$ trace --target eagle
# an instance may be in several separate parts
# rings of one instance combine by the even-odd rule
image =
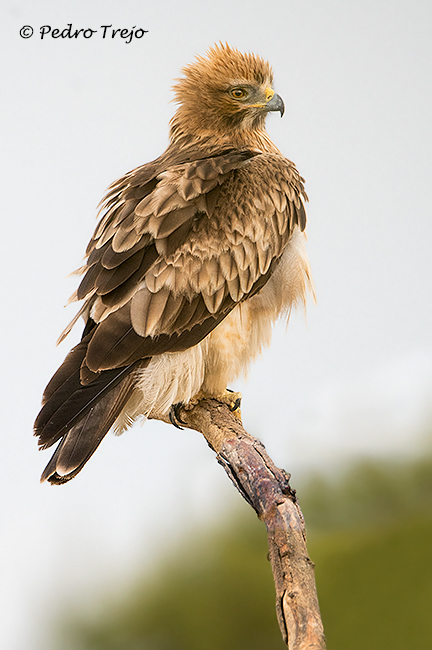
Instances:
[[[43,392],[43,405],[34,425],[42,450],[59,443],[40,480],[62,485],[77,475],[113,426],[119,434],[139,418],[169,419],[179,427],[181,423],[179,405],[187,407],[206,395],[226,403],[234,410],[239,406],[238,394],[227,391],[227,386],[246,371],[270,340],[273,323],[282,315],[288,315],[294,305],[305,302],[307,290],[313,290],[305,245],[305,185],[294,164],[282,155],[264,128],[268,112],[284,113],[284,102],[273,89],[273,73],[269,63],[253,53],[244,53],[221,42],[184,68],[174,87],[177,109],[171,121],[169,146],[160,157],[131,171],[110,186],[101,207],[102,216],[87,248],[82,280],[72,299],[84,301],[75,318],[62,334],[61,341],[82,315],[85,325],[81,340],[70,352]]]

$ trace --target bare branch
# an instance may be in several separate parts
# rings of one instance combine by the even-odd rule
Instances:
[[[192,408],[181,410],[181,417],[186,426],[202,433],[210,446],[217,454],[217,458],[240,493],[255,510],[267,528],[270,559],[276,588],[276,612],[283,638],[289,650],[325,650],[326,646],[317,597],[314,574],[314,566],[307,553],[304,519],[295,492],[289,485],[289,475],[283,470],[278,469],[268,455],[263,445],[245,431],[239,418],[230,411],[228,406],[212,399],[204,399]]]

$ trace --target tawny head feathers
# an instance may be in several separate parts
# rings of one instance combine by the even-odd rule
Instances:
[[[266,113],[275,110],[283,112],[283,102],[272,90],[273,74],[269,63],[253,53],[243,53],[223,43],[212,47],[205,56],[198,56],[195,61],[183,69],[183,78],[179,79],[174,87],[175,99],[179,106],[171,122],[171,138],[175,141],[185,137],[197,140],[208,139],[238,139],[238,135],[245,132],[263,129]]]

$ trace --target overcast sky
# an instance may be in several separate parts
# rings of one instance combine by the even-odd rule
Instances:
[[[275,89],[283,98],[287,109],[282,121],[276,113],[267,118],[268,131],[281,151],[298,165],[309,195],[308,247],[318,298],[316,306],[309,300],[306,321],[302,313],[293,314],[288,329],[278,325],[272,346],[253,369],[248,380],[231,387],[243,390],[243,424],[263,441],[276,462],[300,478],[317,467],[330,471],[356,457],[420,453],[431,418],[432,374],[431,243],[432,239],[431,170],[431,4],[425,0],[363,0],[286,0],[208,3],[203,1],[146,3],[139,1],[5,1],[2,5],[2,228],[3,328],[2,520],[0,568],[1,635],[8,650],[43,650],[51,616],[70,592],[85,599],[91,585],[131,575],[137,557],[154,559],[157,548],[175,546],[176,536],[201,519],[211,517],[239,499],[200,435],[154,422],[135,427],[119,439],[109,436],[80,476],[62,489],[39,484],[39,476],[49,456],[37,452],[32,426],[45,384],[77,339],[80,327],[57,349],[54,343],[76,308],[62,308],[76,285],[76,277],[66,277],[79,266],[95,223],[96,207],[109,184],[127,171],[158,156],[167,146],[168,122],[174,110],[170,88],[181,67],[219,40],[269,59],[275,71]],[[73,29],[97,29],[90,39],[41,38],[40,27],[64,30],[70,22]],[[149,30],[142,38],[122,39],[110,29]],[[23,25],[35,29],[31,38],[19,37]],[[102,25],[112,25],[103,39]]]

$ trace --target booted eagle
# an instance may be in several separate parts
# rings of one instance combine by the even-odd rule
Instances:
[[[170,125],[170,145],[159,158],[132,171],[111,185],[102,206],[104,213],[87,248],[82,280],[73,298],[84,301],[80,311],[61,337],[65,337],[80,315],[86,320],[81,342],[72,349],[45,389],[42,407],[34,426],[42,450],[60,441],[41,478],[57,485],[71,479],[80,471],[113,425],[120,433],[139,417],[176,419],[177,405],[186,405],[204,394],[224,401],[235,400],[225,388],[243,372],[270,341],[272,324],[295,304],[305,300],[306,289],[311,286],[309,267],[304,248],[306,219],[303,180],[293,164],[282,155],[264,130],[267,112],[284,112],[284,102],[272,89],[273,75],[269,64],[261,58],[220,44],[185,68],[174,89],[178,107]]]

